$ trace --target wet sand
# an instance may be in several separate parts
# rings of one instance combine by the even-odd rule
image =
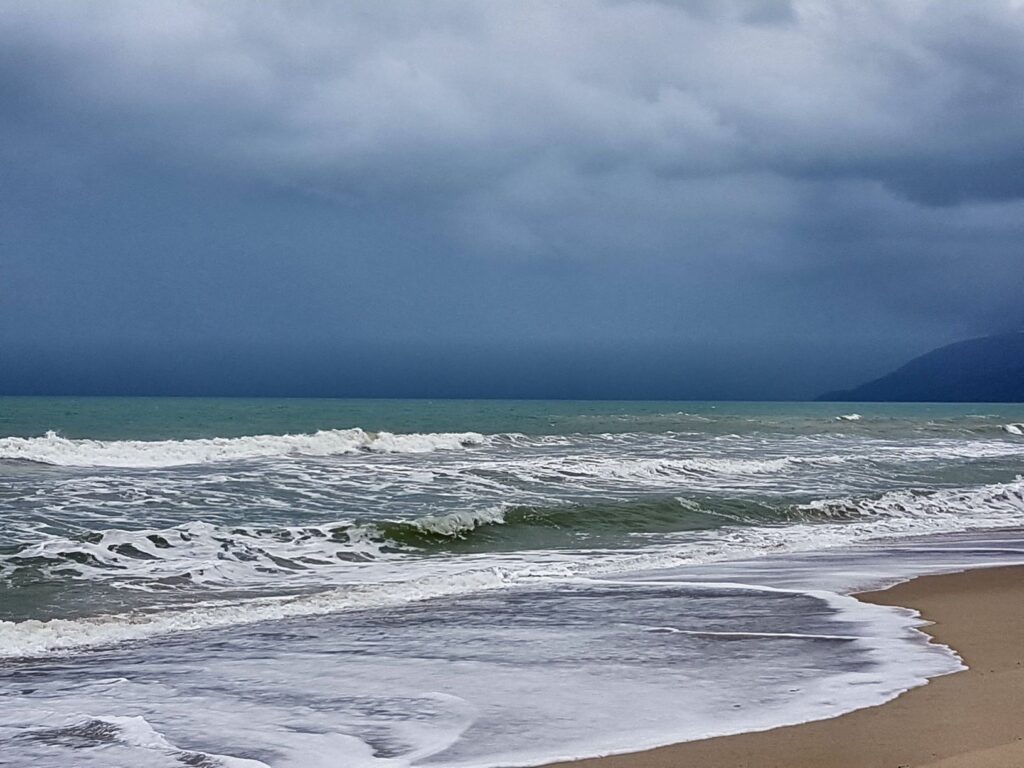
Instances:
[[[879,592],[865,593],[857,597],[873,603],[913,608],[933,624],[922,629],[958,652],[970,669],[937,678],[880,706],[855,711],[835,718],[760,732],[683,743],[640,752],[555,764],[571,768],[1024,768],[1024,565],[922,577]]]

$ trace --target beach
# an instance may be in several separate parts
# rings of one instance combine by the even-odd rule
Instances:
[[[181,764],[253,768],[499,768],[623,754],[607,765],[790,766],[914,765],[1007,746],[1021,701],[988,670],[1005,667],[985,643],[1020,640],[1020,572],[988,570],[933,580],[914,577],[1024,564],[1023,406],[810,403],[107,399],[0,399],[0,763],[47,768],[180,768]],[[915,613],[858,600],[854,594],[904,582],[870,599],[910,607],[937,622],[932,644]],[[952,675],[962,664],[947,645],[963,653],[972,671]],[[1017,606],[1016,627],[1002,627]]]
[[[570,0],[566,2],[214,2],[210,0],[0,1],[0,529],[0,768],[1024,768],[1024,97],[1024,0]]]
[[[913,689],[884,705],[859,710],[831,719],[753,733],[690,742],[642,752],[555,764],[577,768],[676,768],[680,766],[735,768],[892,768],[917,766],[931,768],[1018,768],[1024,765],[1024,567],[1017,566],[920,577],[883,591],[864,593],[857,597],[870,603],[911,608],[933,623],[923,629],[937,641],[956,649],[969,669],[931,680],[927,685]]]

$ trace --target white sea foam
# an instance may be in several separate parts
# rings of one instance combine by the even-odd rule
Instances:
[[[861,414],[853,413],[851,414],[841,415],[837,416],[837,420],[844,421],[860,421],[862,418]]]
[[[511,505],[503,504],[402,520],[342,521],[303,526],[226,526],[197,521],[170,528],[110,529],[74,538],[52,534],[0,557],[0,576],[28,566],[70,578],[101,580],[135,589],[162,590],[203,585],[209,588],[245,588],[263,585],[320,587],[357,578],[358,571],[393,572],[400,577],[413,567],[408,560],[425,545],[443,553],[443,539],[461,539],[486,526],[507,525]],[[829,547],[875,535],[898,535],[1024,524],[1024,484],[1018,482],[923,493],[906,489],[881,495],[825,499],[776,510],[787,526],[756,526],[757,516],[731,513],[726,509],[719,517],[739,524],[680,534],[693,542],[677,549],[681,556],[699,559],[752,555],[811,544]],[[557,505],[546,510],[557,517],[557,527],[569,527],[585,541],[593,520],[585,508]],[[691,500],[680,498],[681,511],[717,514],[714,505],[705,509]],[[543,508],[527,519],[514,519],[519,526],[544,525]],[[588,557],[595,568],[609,556],[595,553]],[[821,524],[833,520],[840,524],[832,529]],[[416,531],[435,538],[417,540]]]
[[[284,578],[290,586],[321,585],[335,576],[350,581],[359,567],[373,561],[399,559],[401,550],[416,549],[390,540],[387,527],[451,539],[461,538],[483,526],[505,524],[506,506],[498,505],[477,510],[466,510],[411,519],[360,523],[341,521],[304,526],[220,526],[199,520],[171,528],[131,530],[109,529],[74,538],[51,535],[0,557],[0,577],[28,564],[51,574],[57,572],[67,579],[73,569],[84,579],[104,579],[131,589],[162,590],[181,585],[238,588],[279,583]]]
[[[190,585],[242,587],[271,582],[286,575],[295,585],[306,582],[320,583],[332,569],[350,572],[358,562],[386,556],[381,549],[389,543],[371,527],[342,522],[315,526],[261,528],[219,526],[197,520],[174,528],[133,530],[113,529],[94,533],[87,538],[52,536],[18,549],[16,553],[0,559],[0,574],[16,569],[20,564],[31,563],[37,568],[65,573],[72,568],[87,579],[105,579],[135,589],[165,588],[175,580],[187,579]]]
[[[710,457],[675,458],[589,457],[566,456],[523,461],[512,469],[525,480],[566,479],[590,479],[612,481],[649,481],[655,485],[710,476],[753,476],[778,474],[793,468],[831,465],[848,461],[844,456],[816,456],[812,457],[788,456],[766,458]]]
[[[428,577],[415,581],[354,585],[301,596],[253,598],[236,602],[212,602],[189,608],[102,615],[79,619],[27,620],[18,622],[0,621],[0,658],[36,657],[78,648],[107,645],[190,631],[204,630],[300,617],[321,615],[353,610],[389,607],[426,599],[503,587],[517,581],[516,574],[505,568],[492,567]]]
[[[968,489],[944,489],[927,493],[908,491],[889,492],[877,498],[855,498],[822,500],[803,504],[800,508],[818,515],[899,520],[942,520],[950,517],[961,518],[966,522],[983,522],[987,528],[994,524],[1009,526],[1024,523],[1024,478],[1018,477],[1014,483],[995,484]]]
[[[422,517],[413,521],[412,525],[424,532],[449,537],[458,537],[486,525],[504,525],[505,521],[506,507],[499,505],[475,511],[458,511],[442,515]]]
[[[707,446],[694,443],[686,434],[611,433],[607,434],[533,435],[514,433],[485,435],[478,432],[403,434],[350,429],[323,430],[307,434],[261,435],[170,440],[100,440],[67,438],[51,431],[40,437],[0,437],[0,460],[25,461],[71,467],[162,468],[281,457],[316,457],[388,454],[413,456],[481,447],[490,449],[485,454],[499,471],[504,463],[512,473],[536,467],[540,472],[611,479],[655,479],[669,476],[764,475],[865,460],[899,458],[918,461],[949,459],[994,458],[1024,454],[1020,441],[947,439],[916,443],[865,438],[856,451],[835,436],[800,436],[766,441],[727,435],[714,438],[728,449],[708,456]],[[1008,423],[1001,428],[1008,434],[1024,434],[1024,424]],[[856,413],[836,418],[853,421]]]
[[[405,604],[409,602],[527,584],[643,571],[775,554],[831,549],[882,537],[892,538],[1024,525],[1024,477],[1015,482],[968,489],[951,489],[925,494],[893,492],[874,499],[823,500],[803,506],[817,517],[840,517],[844,522],[807,522],[778,526],[725,527],[690,536],[685,542],[653,546],[641,551],[492,553],[466,559],[405,561],[397,570],[379,569],[362,573],[363,583],[336,587],[312,594],[208,603],[189,608],[119,614],[67,620],[0,622],[0,657],[36,657],[77,648],[112,644],[183,632]],[[372,573],[379,581],[365,581]]]
[[[386,453],[425,453],[437,450],[451,450],[484,444],[485,436],[475,432],[455,433],[400,434],[385,432],[368,432],[358,428],[337,430],[323,430],[310,434],[245,436],[234,438],[214,438],[156,441],[67,439],[51,431],[39,438],[8,437],[0,439],[0,459],[29,461],[61,466],[154,468],[279,456],[325,456],[356,453],[362,451]]]
[[[340,755],[354,768],[399,768],[432,763],[469,768],[542,764],[549,760],[631,750],[672,742],[800,722],[880,703],[932,676],[961,668],[955,656],[910,629],[921,622],[908,613],[831,594],[715,582],[711,585],[675,578],[654,585],[629,581],[581,581],[544,594],[553,599],[498,606],[496,621],[487,626],[485,643],[467,644],[440,619],[377,636],[355,628],[348,643],[313,630],[314,642],[300,629],[289,643],[253,637],[243,642],[246,652],[231,655],[232,644],[216,639],[217,665],[202,663],[211,647],[198,640],[183,661],[180,647],[152,648],[128,655],[135,671],[129,680],[53,674],[33,681],[32,696],[13,696],[0,711],[0,724],[59,739],[67,727],[81,731],[98,722],[116,727],[98,751],[55,743],[70,752],[37,752],[42,761],[31,760],[34,739],[20,739],[11,746],[22,763],[57,767],[61,759],[85,766],[168,765],[210,755],[210,763],[243,768],[328,766]],[[806,606],[791,625],[819,630],[786,633],[786,624],[773,622],[779,633],[736,632],[750,653],[701,669],[701,660],[681,655],[663,663],[666,647],[656,634],[643,633],[642,613],[632,614],[629,596],[639,589],[659,615],[676,616],[687,631],[684,607],[690,595],[709,589],[734,591],[757,605],[750,593],[765,592]],[[585,620],[563,624],[558,604],[581,595]],[[123,668],[123,657],[107,665],[101,656],[90,664],[102,677]],[[811,674],[791,650],[796,642],[818,662]],[[572,656],[573,664],[557,663],[566,644],[594,652]],[[407,656],[400,649],[422,637],[430,653]],[[361,650],[338,669],[338,650],[353,647]],[[764,663],[771,663],[772,680],[757,682]],[[445,679],[446,694],[434,693],[439,675]],[[624,699],[640,702],[626,710],[614,704]],[[506,621],[522,611],[527,621]],[[700,612],[687,618],[700,627]],[[775,648],[774,638],[784,638],[784,648]],[[121,745],[136,749],[110,753]],[[533,693],[524,708],[524,690]]]
[[[94,722],[100,722],[107,723],[116,727],[119,733],[119,740],[127,744],[147,749],[168,750],[174,750],[173,746],[142,717],[107,716],[95,718]]]
[[[947,460],[966,460],[1011,457],[1024,455],[1024,445],[1016,441],[1004,439],[987,441],[935,441],[929,444],[907,445],[896,443],[883,443],[871,444],[865,447],[864,456],[872,460],[920,462],[929,462]]]
[[[203,759],[204,764],[214,764],[228,768],[272,768],[264,762],[248,759],[179,749],[160,733],[142,716],[126,716],[106,715],[88,719],[78,725],[87,726],[97,723],[104,723],[115,727],[117,735],[117,741],[126,746],[188,759],[192,765],[196,759]]]

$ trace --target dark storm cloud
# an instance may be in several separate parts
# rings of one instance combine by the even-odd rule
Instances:
[[[767,172],[789,177],[874,179],[919,200],[940,202],[1019,197],[1021,82],[1024,71],[1024,14],[1010,3],[767,3],[388,3],[384,4],[124,2],[99,4],[10,4],[3,30],[8,46],[4,83],[14,111],[26,100],[108,127],[116,140],[132,139],[151,151],[205,153],[204,160],[271,177],[363,192],[413,188],[455,192],[508,180],[539,164],[567,174],[592,176],[627,168],[667,178]]]
[[[877,367],[932,343],[1020,324],[1024,206],[1024,9],[1018,2],[653,2],[214,3],[214,2],[5,3],[0,19],[0,163],[3,338],[41,344],[50,339],[269,339],[307,342],[408,340],[676,343],[698,356],[693,344],[778,345],[781,356],[821,358],[823,345],[842,344],[856,364],[834,360],[835,376],[874,374],[861,351],[877,346]],[[793,375],[792,388],[818,386],[818,379]]]

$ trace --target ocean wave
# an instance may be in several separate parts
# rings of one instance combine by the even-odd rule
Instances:
[[[76,649],[110,645],[191,631],[207,630],[301,617],[316,616],[354,610],[391,607],[422,600],[504,587],[519,581],[510,569],[489,567],[407,581],[345,586],[299,596],[256,597],[234,601],[212,601],[185,608],[163,608],[72,619],[0,621],[0,658],[35,658]]]
[[[442,515],[423,516],[408,523],[394,521],[374,526],[383,530],[386,537],[389,529],[396,533],[403,528],[408,528],[421,533],[447,538],[460,537],[483,526],[492,525],[504,525],[506,521],[505,507],[496,506],[474,511],[473,510],[457,511]],[[395,536],[396,540],[401,536]]]
[[[795,510],[824,518],[853,519],[875,518],[900,519],[941,519],[951,517],[962,517],[965,523],[981,520],[1003,526],[1024,524],[1024,477],[1018,477],[1015,482],[988,485],[967,489],[945,489],[934,491],[903,490],[886,493],[876,497],[868,497],[819,500],[797,506]]]
[[[137,530],[113,529],[85,532],[76,536],[45,536],[42,541],[19,545],[0,555],[0,577],[10,578],[17,572],[31,571],[53,577],[109,581],[121,586],[152,591],[187,589],[197,586],[239,588],[281,583],[284,578],[290,585],[322,584],[333,570],[346,578],[361,563],[385,560],[425,550],[442,551],[454,542],[464,541],[490,526],[520,525],[522,511],[499,506],[403,520],[383,519],[378,521],[340,522],[302,526],[224,526],[198,520],[174,527]]]
[[[596,536],[660,533],[715,529],[728,525],[756,525],[786,520],[787,508],[751,501],[724,499],[695,499],[669,497],[640,501],[568,503],[549,506],[508,504],[405,521],[381,521],[365,528],[390,546],[432,551],[469,550],[474,544],[479,545],[474,551],[486,551],[489,547],[507,551],[529,547],[555,548],[578,545],[585,540],[593,545]]]
[[[487,438],[475,432],[454,433],[398,434],[387,432],[367,432],[360,428],[324,430],[309,434],[260,435],[231,438],[207,438],[176,440],[115,440],[69,439],[50,431],[38,438],[7,437],[0,439],[0,459],[25,461],[60,466],[146,468],[155,468],[280,456],[325,456],[367,452],[390,453],[424,453],[483,445]]]
[[[756,458],[695,456],[684,458],[643,457],[638,458],[562,456],[521,462],[513,471],[525,481],[549,482],[553,480],[578,481],[582,479],[617,482],[628,481],[648,482],[656,486],[667,482],[673,484],[684,481],[714,476],[747,476],[776,475],[791,469],[829,466],[846,462],[849,457],[819,455],[815,456],[787,456]]]
[[[321,457],[366,454],[419,455],[484,447],[491,449],[481,455],[492,462],[507,462],[511,469],[540,477],[590,477],[608,480],[656,480],[675,477],[766,475],[841,464],[870,458],[916,460],[991,458],[1020,454],[1024,448],[1015,440],[944,440],[912,444],[865,438],[860,449],[855,452],[837,437],[788,437],[763,454],[764,442],[745,445],[741,437],[728,435],[715,438],[725,442],[725,451],[707,455],[687,433],[610,433],[555,435],[529,435],[521,433],[482,434],[475,432],[415,433],[372,432],[356,427],[297,434],[157,440],[107,440],[66,438],[52,431],[40,437],[0,437],[0,461],[19,461],[70,467],[154,469],[281,457]],[[1024,424],[1010,423],[998,427],[1003,434],[1024,435]],[[856,413],[835,418],[851,421]]]
[[[132,531],[117,529],[85,533],[77,537],[49,536],[38,542],[17,547],[13,553],[0,557],[0,575],[10,577],[14,572],[32,570],[46,575],[80,579],[105,579],[124,586],[160,591],[199,585],[230,587],[252,586],[271,581],[279,584],[281,576],[291,576],[296,583],[317,570],[321,574],[313,579],[318,582],[330,568],[382,558],[389,543],[374,527],[340,523],[316,526],[230,527],[197,521],[169,528]]]
[[[1019,526],[1024,522],[1024,477],[1013,483],[925,493],[894,492],[874,498],[825,500],[793,508],[807,515],[804,521],[781,525],[727,526],[681,543],[668,543],[631,552],[621,550],[551,553],[535,552],[533,557],[452,558],[432,560],[432,570],[414,569],[401,578],[396,571],[387,579],[340,585],[323,585],[316,593],[266,595],[199,602],[186,607],[170,605],[121,613],[70,619],[0,621],[0,658],[31,658],[173,634],[366,609],[392,607],[419,601],[523,585],[610,576],[703,563],[751,558],[768,554],[825,550],[875,539]]]
[[[1008,458],[1024,454],[1024,447],[1020,442],[1006,439],[998,440],[972,440],[936,441],[929,444],[911,445],[896,443],[877,443],[869,445],[864,451],[862,456],[874,461],[915,463],[950,460],[959,461],[968,460]]]
[[[45,575],[88,580],[101,579],[132,588],[159,591],[196,587],[252,587],[267,583],[320,584],[334,571],[347,578],[358,565],[422,552],[439,553],[476,543],[485,552],[492,543],[515,549],[520,537],[533,531],[546,531],[550,534],[542,540],[532,537],[534,545],[556,546],[572,542],[576,537],[607,528],[623,532],[642,530],[675,530],[688,527],[687,521],[706,517],[707,513],[671,499],[638,504],[574,505],[543,507],[500,505],[409,519],[387,519],[302,526],[224,526],[198,521],[169,528],[136,530],[114,529],[86,532],[77,536],[47,536],[41,541],[22,545],[0,556],[0,576],[10,578],[15,572],[32,570]],[[496,541],[499,526],[506,534],[503,541]]]
[[[107,748],[114,744],[137,748],[142,751],[171,757],[177,764],[215,768],[271,768],[265,763],[260,761],[179,748],[170,742],[142,716],[89,716],[63,718],[65,722],[58,726],[31,729],[26,735],[31,741],[59,747],[73,744],[80,748],[86,747]]]
[[[170,528],[89,532],[76,537],[49,536],[38,542],[15,547],[0,556],[0,578],[32,572],[53,578],[104,582],[120,587],[151,592],[238,589],[298,589],[351,581],[357,573],[386,572],[404,578],[415,570],[437,566],[439,556],[454,564],[462,556],[482,557],[543,551],[566,554],[585,546],[598,560],[611,552],[652,545],[651,534],[663,535],[662,542],[684,533],[710,548],[743,539],[745,555],[758,554],[761,540],[765,552],[779,548],[779,540],[790,536],[820,538],[822,526],[834,526],[828,542],[841,543],[861,535],[864,525],[882,535],[1024,525],[1024,481],[934,492],[899,490],[875,496],[825,499],[802,503],[714,498],[663,498],[626,502],[593,502],[547,506],[504,504],[416,518],[333,523],[310,526],[221,526],[198,521]]]

